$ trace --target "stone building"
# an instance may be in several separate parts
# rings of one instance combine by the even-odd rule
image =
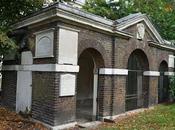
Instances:
[[[148,108],[168,99],[168,76],[174,75],[174,56],[175,48],[168,42],[163,39],[145,14],[136,13],[114,21],[103,18],[60,3],[56,3],[33,14],[22,19],[14,25],[14,35],[19,42],[21,55],[14,59],[4,61],[3,73],[2,98],[2,103],[16,112],[30,110],[32,114],[32,118],[41,122],[54,129],[59,129],[59,126],[64,124],[73,125],[80,121],[84,121],[101,120],[105,118],[113,118],[117,115],[139,108]]]

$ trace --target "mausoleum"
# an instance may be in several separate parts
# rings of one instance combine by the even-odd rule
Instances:
[[[74,7],[60,3],[55,3],[22,19],[17,23],[13,25],[13,32],[12,36],[15,37],[18,42],[20,55],[12,58],[7,58],[3,65],[2,96],[2,103],[17,112],[21,112],[31,111],[32,118],[43,123],[51,128],[55,129],[60,128],[57,126],[68,124],[73,126],[80,121],[88,121],[108,119],[112,119],[117,115],[140,108],[148,108],[168,99],[168,87],[169,81],[168,77],[174,75],[174,59],[175,47],[169,42],[163,39],[150,20],[145,14],[138,13],[130,15],[115,21],[91,14]]]

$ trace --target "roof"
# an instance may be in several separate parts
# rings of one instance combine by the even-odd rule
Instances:
[[[19,29],[37,23],[53,18],[61,18],[61,20],[67,20],[82,24],[100,30],[108,32],[114,35],[121,36],[125,38],[130,38],[133,36],[123,30],[128,27],[138,23],[142,21],[146,22],[145,23],[154,35],[159,43],[161,44],[165,44],[166,43],[162,37],[160,35],[154,26],[149,19],[146,14],[139,13],[131,14],[127,16],[120,19],[118,19],[115,21],[108,19],[106,19],[100,16],[95,15],[91,13],[86,12],[78,8],[74,8],[73,6],[63,3],[57,2],[53,4],[36,12],[30,15],[25,17],[22,20],[17,23],[13,25],[13,29]]]
[[[138,17],[142,16],[143,14],[139,12],[140,13],[131,14],[127,16],[116,20],[116,23],[119,24],[125,22],[129,21],[127,20],[136,19]]]
[[[83,24],[87,26],[90,26],[97,29],[105,31],[121,36],[128,37],[133,37],[130,34],[122,31],[117,30],[113,31],[114,26],[113,25],[114,21],[109,19],[106,19],[100,16],[95,15],[84,11],[78,8],[74,8],[73,6],[63,3],[57,2],[58,3],[51,4],[51,5],[36,12],[30,15],[25,17],[20,21],[12,26],[14,30],[29,26],[30,25],[37,23],[53,18],[60,18],[63,20],[69,20],[74,22]]]

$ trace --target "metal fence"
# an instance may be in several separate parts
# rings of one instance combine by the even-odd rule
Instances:
[[[0,93],[2,89],[2,72],[1,74],[2,69],[3,57],[4,56],[0,56]]]
[[[128,73],[127,81],[126,92],[126,111],[132,110],[134,109],[148,107],[149,97],[149,77],[143,75],[144,71],[145,70],[129,70]]]

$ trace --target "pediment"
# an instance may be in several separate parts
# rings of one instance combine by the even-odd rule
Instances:
[[[132,14],[123,18],[116,20],[117,26],[117,30],[122,31],[128,32],[132,34],[138,39],[142,39],[145,35],[148,39],[148,40],[152,40],[161,44],[164,44],[164,40],[160,35],[159,33],[149,19],[145,14],[138,13],[136,14]]]

